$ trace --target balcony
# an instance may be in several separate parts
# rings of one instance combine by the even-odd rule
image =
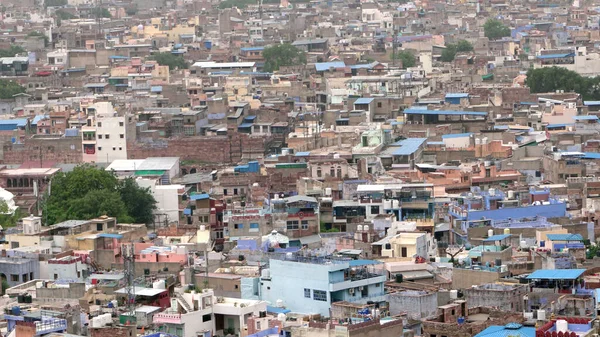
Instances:
[[[386,281],[386,276],[374,273],[368,273],[360,277],[351,277],[343,281],[335,282],[329,284],[329,291],[336,291],[343,290],[356,287],[367,286],[371,284],[382,283]]]

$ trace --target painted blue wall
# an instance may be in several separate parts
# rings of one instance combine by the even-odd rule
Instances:
[[[566,212],[566,203],[559,203],[555,204],[508,208],[493,210],[470,211],[467,216],[467,220],[479,220],[483,218],[495,220],[504,220],[509,218],[516,219],[538,216],[549,218],[560,217],[564,217]]]

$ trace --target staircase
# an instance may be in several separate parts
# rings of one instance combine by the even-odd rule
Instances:
[[[182,295],[179,293],[175,293],[175,296],[177,300],[180,304],[188,313],[193,311],[193,310]]]

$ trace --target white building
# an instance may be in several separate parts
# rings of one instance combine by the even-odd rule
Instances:
[[[267,303],[263,301],[216,297],[212,289],[205,289],[201,292],[182,293],[182,289],[176,289],[175,296],[171,298],[171,306],[166,310],[153,316],[153,323],[159,326],[159,331],[174,334],[183,337],[196,337],[201,336],[205,337],[217,335],[227,335],[226,332],[243,335],[248,318],[252,316],[259,317],[260,312],[266,313]]]
[[[82,256],[66,256],[65,257],[52,259],[48,260],[47,268],[49,277],[52,279],[85,281],[84,280],[89,276],[88,265]]]
[[[118,115],[110,102],[97,102],[87,108],[88,113],[87,126],[82,127],[82,135],[83,157],[83,162],[104,162],[109,163],[115,160],[123,159],[127,159],[127,149],[126,145],[127,139],[127,134],[126,117]]]
[[[156,207],[155,214],[165,215],[168,222],[179,221],[179,196],[185,192],[185,185],[160,185],[158,179],[136,179],[138,185],[144,188],[149,188],[152,194],[157,202]]]

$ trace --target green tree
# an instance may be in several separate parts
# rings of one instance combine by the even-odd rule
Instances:
[[[47,223],[51,224],[72,219],[89,219],[103,215],[113,216],[122,222],[138,222],[149,223],[152,218],[152,211],[155,207],[156,202],[148,189],[143,189],[137,186],[134,181],[119,181],[114,173],[89,165],[77,166],[72,172],[58,174],[52,179],[51,194],[46,196],[45,215]]]
[[[27,53],[26,52],[26,50],[20,46],[15,45],[11,45],[9,49],[0,49],[0,57],[13,57],[19,54]]]
[[[121,198],[119,192],[102,188],[101,190],[91,190],[82,198],[74,199],[69,205],[69,207],[66,211],[66,219],[90,219],[105,215],[116,217],[119,222],[133,222],[133,218],[128,215],[126,204]]]
[[[473,45],[468,41],[464,40],[460,40],[455,44],[447,44],[441,55],[441,62],[452,62],[455,58],[457,53],[462,52],[469,52],[474,50]]]
[[[44,5],[47,9],[47,7],[51,7],[64,6],[68,4],[68,0],[46,0],[44,1]]]
[[[109,9],[98,7],[96,8],[95,8],[91,11],[91,15],[94,17],[105,18],[111,18],[112,16],[108,10]]]
[[[27,34],[28,37],[41,37],[44,39],[44,43],[45,47],[48,47],[49,43],[49,39],[47,35],[41,32],[37,31],[32,31]]]
[[[391,58],[393,59],[400,60],[402,63],[402,67],[405,68],[411,67],[415,66],[416,62],[416,58],[414,54],[410,51],[404,50],[405,51],[400,51],[396,53],[397,54],[392,53]]]
[[[59,10],[55,12],[56,17],[61,20],[69,20],[77,18],[78,17],[68,12],[60,10]]]
[[[267,47],[263,49],[263,56],[265,60],[264,71],[269,72],[279,70],[283,66],[295,66],[305,64],[307,62],[305,53],[296,47],[288,43],[284,43]]]
[[[469,41],[465,40],[459,40],[456,44],[456,51],[459,52],[469,52],[474,50],[473,46]]]
[[[452,62],[455,58],[457,51],[457,46],[454,44],[448,44],[444,50],[442,52],[441,57],[441,61],[444,62]]]
[[[240,9],[244,9],[249,5],[253,5],[258,4],[258,0],[224,0],[219,3],[219,8],[222,9],[236,7]]]
[[[526,85],[528,85],[532,93],[554,92],[557,90],[563,90],[566,92],[575,92],[580,94],[584,100],[600,100],[600,77],[584,77],[575,72],[566,69],[561,67],[544,67],[546,68],[531,69],[527,71]]]
[[[6,201],[1,199],[0,200],[0,225],[4,229],[11,227],[14,227],[17,223],[22,217],[22,212],[18,207],[15,211],[11,211]]]
[[[25,88],[20,85],[17,83],[7,79],[0,79],[0,99],[12,99],[14,95],[25,92]]]
[[[4,295],[7,289],[11,287],[10,286],[7,280],[5,279],[7,278],[2,278],[1,284],[2,290],[2,295]]]
[[[188,69],[188,64],[182,56],[173,54],[169,52],[163,52],[160,53],[153,54],[147,58],[150,60],[154,60],[158,62],[158,64],[165,66],[169,66],[169,70],[180,69]]]
[[[511,32],[510,28],[506,26],[499,20],[491,18],[485,22],[484,27],[484,34],[487,38],[491,40],[495,40],[504,37],[511,36]]]
[[[156,203],[149,189],[140,187],[133,178],[128,178],[120,182],[119,190],[121,199],[127,201],[125,205],[129,216],[131,216],[136,223],[143,223],[150,224],[154,219],[153,212],[156,208]]]

